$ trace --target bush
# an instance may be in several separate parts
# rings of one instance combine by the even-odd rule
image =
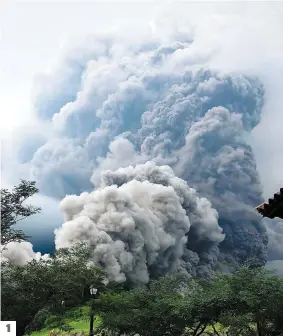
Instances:
[[[89,318],[89,307],[87,306],[80,306],[82,307],[73,308],[65,311],[64,314],[64,318],[74,320],[78,320],[82,319],[86,317]]]
[[[26,331],[27,334],[31,334],[34,331],[38,331],[42,329],[45,325],[46,324],[46,320],[50,317],[50,314],[49,309],[45,308],[41,310],[35,315],[35,316],[32,322],[27,326]]]
[[[74,328],[67,324],[60,327],[60,329],[61,331],[68,332],[72,331]]]
[[[56,315],[49,315],[45,322],[45,326],[52,329],[55,328],[56,328],[61,325],[63,325],[63,321],[62,317],[60,317]]]

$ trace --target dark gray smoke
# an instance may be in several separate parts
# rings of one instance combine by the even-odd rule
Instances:
[[[224,230],[226,237],[225,241],[220,245],[221,252],[220,259],[232,263],[244,263],[251,259],[258,264],[263,265],[267,257],[266,247],[267,243],[266,230],[259,215],[254,211],[254,206],[262,201],[260,184],[252,151],[243,138],[245,128],[249,130],[250,125],[245,125],[242,121],[240,114],[232,112],[222,107],[210,109],[203,118],[192,126],[186,138],[185,146],[179,151],[180,156],[175,170],[196,188],[199,192],[210,200],[219,213],[219,223]]]

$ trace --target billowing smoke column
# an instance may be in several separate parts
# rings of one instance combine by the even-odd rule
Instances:
[[[207,55],[200,57],[201,53],[192,39],[178,39],[179,34],[174,41],[151,38],[144,43],[137,40],[128,45],[118,39],[91,39],[78,59],[71,56],[54,75],[44,78],[41,92],[36,96],[35,107],[39,118],[50,126],[52,136],[46,141],[45,136],[38,136],[37,145],[32,146],[22,141],[21,158],[31,173],[30,178],[36,179],[40,190],[47,195],[61,199],[67,195],[84,193],[79,196],[68,196],[62,203],[62,208],[66,215],[66,222],[56,236],[57,248],[80,240],[86,240],[93,245],[94,257],[109,273],[110,278],[123,280],[127,277],[134,281],[146,282],[149,277],[179,269],[192,274],[204,275],[216,266],[224,268],[251,260],[258,264],[264,264],[267,257],[267,234],[254,207],[262,201],[261,188],[251,147],[247,143],[248,133],[258,124],[263,103],[264,90],[258,79],[234,73],[224,74],[208,68],[209,61]],[[221,242],[223,236],[218,228],[216,213],[206,200],[197,197],[189,186],[195,189],[199,197],[206,197],[219,214],[218,222],[225,234],[225,239]],[[188,231],[187,242],[183,237]],[[172,172],[166,165],[172,168],[176,176]],[[25,157],[25,147],[28,151]]]
[[[211,203],[207,199],[197,197],[195,190],[190,188],[185,181],[177,177],[169,166],[157,166],[150,161],[145,164],[121,168],[116,171],[106,171],[102,176],[101,187],[90,193],[83,193],[79,196],[67,196],[61,203],[61,208],[64,212],[66,221],[56,233],[56,247],[67,247],[77,242],[86,241],[93,249],[93,261],[107,271],[109,280],[116,281],[123,281],[127,279],[136,284],[147,283],[151,278],[177,271],[195,275],[211,272],[217,257],[218,250],[217,245],[225,238],[218,224],[218,218],[217,211],[211,207]],[[193,242],[187,244],[187,237]]]
[[[259,216],[255,213],[253,205],[261,203],[261,189],[251,148],[247,145],[243,139],[244,125],[240,114],[231,112],[223,107],[218,107],[207,111],[206,115],[192,126],[186,137],[185,143],[179,152],[179,158],[175,170],[195,187],[199,192],[210,200],[219,213],[219,223],[222,227],[226,235],[225,241],[220,245],[221,253],[219,260],[229,264],[250,262],[254,264],[263,265],[267,257],[266,247],[267,243],[267,234]]]

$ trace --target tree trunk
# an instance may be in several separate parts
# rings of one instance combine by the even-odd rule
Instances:
[[[262,335],[260,324],[258,320],[256,323],[257,328],[258,336],[263,336],[263,333]]]

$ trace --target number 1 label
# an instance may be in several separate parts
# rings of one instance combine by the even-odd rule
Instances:
[[[3,336],[16,336],[16,321],[0,321],[0,335]]]

